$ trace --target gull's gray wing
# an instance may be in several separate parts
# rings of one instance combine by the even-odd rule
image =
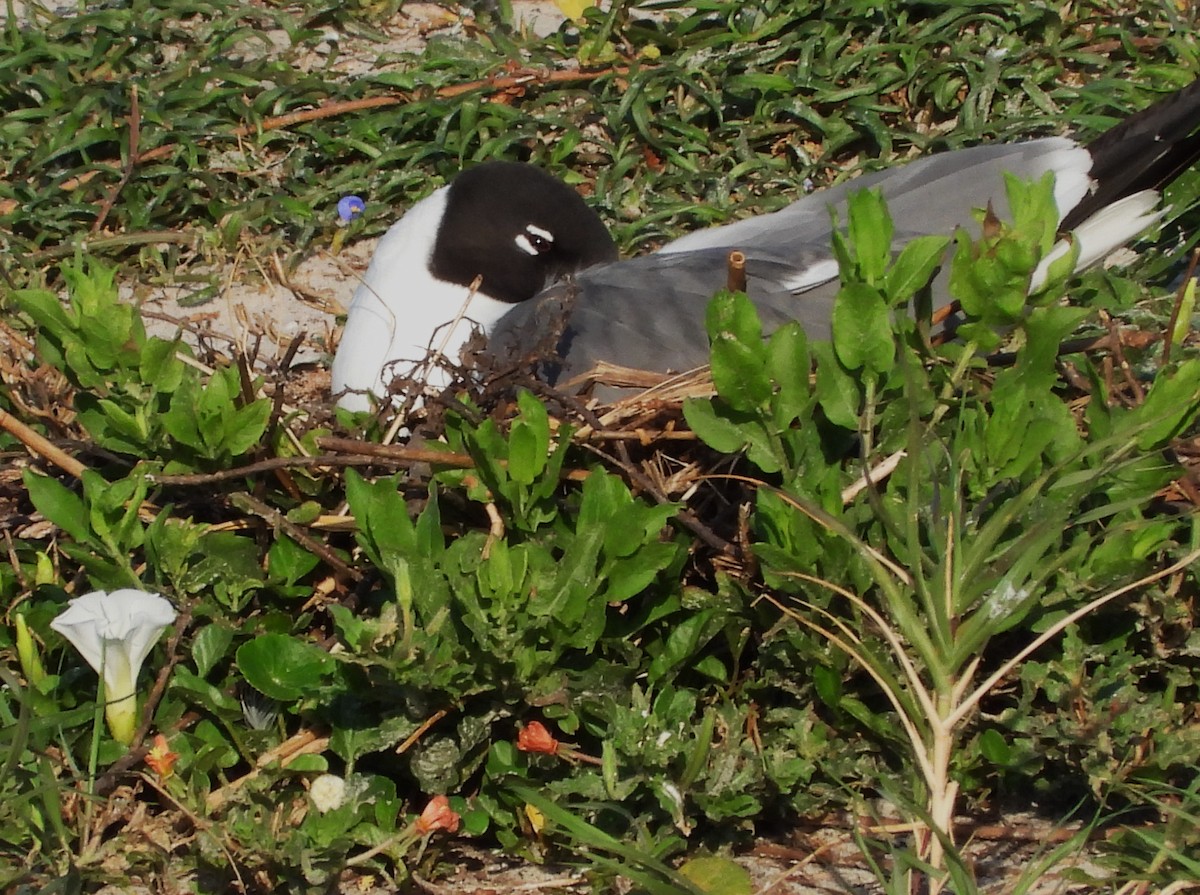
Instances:
[[[682,372],[708,363],[708,344],[704,314],[710,298],[728,284],[728,250],[720,248],[667,254],[655,254],[586,270],[570,282],[560,283],[509,311],[489,337],[487,353],[499,358],[516,359],[554,349],[563,362],[554,369],[542,370],[551,381],[566,381],[593,368],[599,362],[658,372]],[[746,252],[747,291],[757,307],[767,333],[789,320],[798,320],[813,339],[829,338],[832,303],[837,288],[835,263],[828,246],[794,246],[788,261],[762,252]],[[556,344],[544,345],[547,334],[560,334]],[[820,275],[812,282],[813,270]]]
[[[831,209],[835,210],[840,226],[846,225],[848,195],[862,189],[879,188],[898,232],[949,235],[959,226],[974,228],[974,211],[991,205],[1002,219],[1009,217],[1004,185],[1006,171],[1026,180],[1037,180],[1048,171],[1056,172],[1055,197],[1062,217],[1082,199],[1090,185],[1088,173],[1093,161],[1088,151],[1066,138],[1046,138],[1017,144],[988,145],[929,156],[891,169],[870,173],[811,194],[778,211],[690,234],[665,245],[660,254],[719,247],[750,249],[788,259],[794,247],[827,243],[832,226]]]
[[[851,193],[877,186],[886,201],[896,229],[912,234],[952,234],[957,227],[973,227],[973,210],[987,208],[989,201],[999,217],[1008,218],[1008,201],[1004,193],[1004,174],[1011,173],[1025,180],[1036,180],[1049,171],[1055,172],[1055,197],[1061,217],[1082,200],[1090,185],[1087,175],[1093,160],[1086,150],[1065,137],[1050,137],[1029,142],[983,146],[935,155],[849,180],[802,198],[778,211],[686,235],[660,248],[659,253],[695,251],[699,248],[751,246],[755,250],[788,259],[793,246],[827,242],[832,224],[830,209],[835,210],[841,227],[846,225],[846,201]]]

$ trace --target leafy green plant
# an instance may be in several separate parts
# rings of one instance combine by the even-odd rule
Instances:
[[[1110,373],[1103,349],[1071,357],[1070,387],[1054,359],[1080,314],[1057,306],[1062,284],[1053,274],[1025,313],[1028,270],[1048,245],[1044,185],[1011,203],[1018,221],[979,240],[919,243],[893,259],[877,199],[859,196],[837,249],[848,273],[831,343],[811,343],[793,326],[766,339],[744,303],[725,295],[710,310],[716,399],[689,402],[684,418],[720,455],[685,441],[635,443],[611,471],[532,395],[463,394],[445,416],[446,466],[371,443],[331,457],[322,444],[328,414],[281,371],[149,335],[113,287],[180,286],[186,305],[211,299],[235,258],[247,276],[385,229],[401,208],[477,159],[528,159],[578,184],[629,251],[713,222],[778,208],[807,189],[910,153],[1071,128],[1086,133],[1194,77],[1194,13],[1171,6],[826,4],[808,9],[783,1],[608,5],[540,40],[515,27],[511,8],[481,9],[412,55],[383,44],[395,3],[257,7],[229,0],[56,9],[21,3],[0,26],[0,239],[5,245],[0,413],[0,593],[7,611],[0,633],[0,881],[21,887],[91,891],[117,874],[131,885],[189,871],[218,889],[324,891],[340,876],[369,873],[396,883],[437,873],[444,828],[421,832],[422,804],[461,815],[460,834],[541,858],[566,841],[601,871],[665,891],[717,879],[695,856],[836,808],[868,812],[881,795],[934,832],[915,850],[892,838],[863,843],[889,888],[908,891],[912,874],[936,875],[935,844],[956,890],[975,884],[942,815],[954,786],[962,807],[989,808],[1035,789],[1041,805],[1151,806],[1162,819],[1112,838],[1113,866],[1132,880],[1187,874],[1195,741],[1187,710],[1196,697],[1191,569],[1106,602],[1050,637],[1073,614],[1148,572],[1182,562],[1195,541],[1172,451],[1195,412],[1185,293],[1164,365],[1161,339],[1130,340]],[[126,749],[106,734],[93,676],[49,625],[70,596],[124,585],[162,591],[181,613],[177,629],[151,654],[143,716],[154,738]],[[1133,278],[1097,271],[1070,288],[1077,305],[1127,313],[1196,241],[1197,172],[1175,184],[1165,232]],[[938,255],[975,322],[940,348],[906,311]],[[649,499],[637,463],[683,470],[675,504]],[[347,192],[366,197],[363,217],[340,229],[334,207]],[[1158,299],[1127,318],[1155,335],[1168,327]],[[44,452],[30,430],[75,459],[50,478]],[[696,543],[677,522],[683,502],[714,537]],[[520,738],[537,722],[558,747],[530,752]],[[993,676],[1040,638],[1049,638],[989,690]],[[684,428],[673,407],[640,425]],[[1003,330],[1009,365],[984,357]]]
[[[1129,811],[1129,821],[1117,829],[1104,853],[1105,862],[1115,870],[1118,879],[1144,881],[1165,886],[1193,884],[1200,873],[1200,863],[1196,859],[1199,812],[1200,780],[1193,780],[1187,787],[1153,786],[1131,792],[1135,806],[1151,808],[1157,814],[1153,821],[1142,822],[1134,809]]]
[[[1200,553],[1191,551],[1164,570],[1117,587],[1108,583],[1191,538],[1188,525],[1145,517],[1157,491],[1176,474],[1159,453],[1200,412],[1200,366],[1193,359],[1161,372],[1138,407],[1121,412],[1097,407],[1090,430],[1082,436],[1054,392],[1056,347],[1082,315],[1056,306],[1065,279],[1053,271],[1027,311],[1019,300],[1054,232],[1044,222],[1056,220],[1048,182],[1033,191],[1011,183],[1010,196],[1020,219],[1012,230],[997,226],[977,245],[960,234],[949,280],[978,319],[959,330],[976,339],[945,351],[953,366],[922,367],[923,345],[905,306],[932,271],[943,246],[935,242],[909,246],[889,268],[890,225],[881,202],[861,195],[850,206],[850,244],[836,240],[844,279],[834,316],[833,352],[818,352],[816,386],[778,374],[779,345],[796,336],[776,333],[764,346],[749,301],[738,295],[717,296],[710,319],[716,399],[687,405],[688,418],[714,446],[751,445],[746,456],[768,473],[783,473],[781,486],[762,485],[759,550],[766,579],[794,597],[770,597],[782,612],[855,660],[889,704],[903,736],[886,729],[881,715],[828,681],[820,695],[890,743],[911,765],[921,807],[902,797],[899,807],[930,827],[918,847],[916,868],[960,889],[964,868],[953,855],[953,818],[963,772],[979,759],[1006,761],[1008,748],[993,729],[969,755],[965,731],[994,687],[1044,644],[1117,597],[1186,568]],[[856,421],[863,467],[869,476],[881,448],[903,447],[894,470],[866,488],[868,515],[833,503],[828,475],[811,474],[829,444],[813,434],[814,420],[779,411],[779,407],[819,404],[831,422]],[[1017,326],[1020,345],[1013,364],[983,388],[970,375],[981,349],[997,345],[996,325]],[[1001,635],[1020,646],[998,668],[985,670],[983,659]],[[907,419],[879,408],[890,394],[900,402]],[[848,381],[850,387],[821,391],[822,368],[828,379]],[[871,321],[892,336],[865,335],[860,319]],[[1030,617],[1043,629],[1034,637]]]
[[[131,561],[132,552],[143,545],[146,527],[139,517],[140,508],[149,491],[149,484],[144,476],[136,474],[117,482],[110,482],[91,470],[84,470],[82,477],[83,493],[78,495],[52,478],[30,471],[25,472],[24,481],[32,503],[43,515],[71,536],[71,540],[63,545],[63,550],[86,569],[97,587],[137,586],[139,580]]]
[[[587,476],[578,492],[552,513],[547,502],[557,486],[563,448],[551,448],[545,408],[523,399],[522,412],[506,439],[488,422],[464,435],[474,448],[484,444],[494,451],[480,453],[479,481],[492,481],[496,493],[513,501],[504,508],[515,527],[498,532],[468,532],[446,544],[436,491],[414,524],[395,477],[367,483],[352,472],[347,475],[347,497],[360,527],[359,543],[386,580],[384,619],[392,632],[335,610],[340,631],[372,676],[388,675],[391,688],[404,686],[411,706],[461,705],[467,711],[456,746],[437,736],[427,737],[412,767],[427,786],[462,778],[464,724],[489,726],[504,720],[516,705],[545,703],[547,712],[568,730],[577,729],[583,719],[575,695],[594,690],[615,695],[628,671],[609,681],[604,678],[639,653],[611,638],[615,628],[625,636],[680,609],[678,601],[633,610],[633,620],[621,623],[612,608],[641,599],[668,568],[677,569],[682,556],[678,537],[664,536],[664,526],[675,509],[641,505],[618,479],[597,469]],[[488,502],[493,496],[480,485],[470,484],[465,493]],[[423,757],[440,751],[453,761],[429,765]],[[523,461],[519,454],[530,441],[539,446]]]
[[[202,374],[178,355],[186,353],[180,341],[148,337],[138,309],[118,299],[114,268],[82,264],[62,267],[68,284],[69,304],[64,308],[56,294],[46,290],[20,290],[13,293],[14,301],[36,326],[38,351],[43,360],[66,373],[73,388],[79,422],[101,448],[145,458],[169,456],[171,469],[190,469],[199,464],[226,464],[250,451],[264,435],[271,405],[266,399],[250,400],[243,405],[238,369],[227,366],[202,382]]]

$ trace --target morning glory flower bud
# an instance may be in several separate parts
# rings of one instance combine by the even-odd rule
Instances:
[[[137,725],[136,680],[145,659],[166,627],[174,622],[177,613],[163,596],[133,589],[122,589],[108,593],[98,591],[70,600],[68,607],[51,622],[51,627],[68,639],[103,680],[106,718],[112,737],[125,745],[131,744]]]
[[[353,220],[362,215],[365,210],[365,201],[357,195],[348,195],[341,198],[337,205],[337,209],[340,220],[344,223],[348,223]]]
[[[33,687],[39,686],[46,676],[36,645],[22,613],[16,613],[15,620],[16,644],[20,665],[29,685]]]

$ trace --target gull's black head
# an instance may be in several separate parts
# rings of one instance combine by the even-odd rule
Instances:
[[[503,302],[516,303],[529,299],[560,278],[588,267],[617,259],[616,247],[602,221],[571,188],[536,167],[518,163],[488,162],[462,173],[451,183],[430,263],[430,272],[439,279],[468,287],[478,275],[482,276],[481,292]]]

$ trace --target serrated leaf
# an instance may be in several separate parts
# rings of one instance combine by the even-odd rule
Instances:
[[[1150,450],[1162,447],[1196,417],[1198,404],[1200,400],[1200,360],[1191,359],[1186,361],[1170,374],[1162,374],[1157,377],[1149,390],[1143,403],[1131,414],[1130,422],[1143,427],[1137,436],[1138,447],[1143,450]]]
[[[349,718],[344,719],[344,723],[335,727],[330,736],[330,749],[344,761],[354,762],[363,755],[391,749],[408,737],[418,728],[420,724],[400,714],[383,719],[377,726],[362,727]]]

